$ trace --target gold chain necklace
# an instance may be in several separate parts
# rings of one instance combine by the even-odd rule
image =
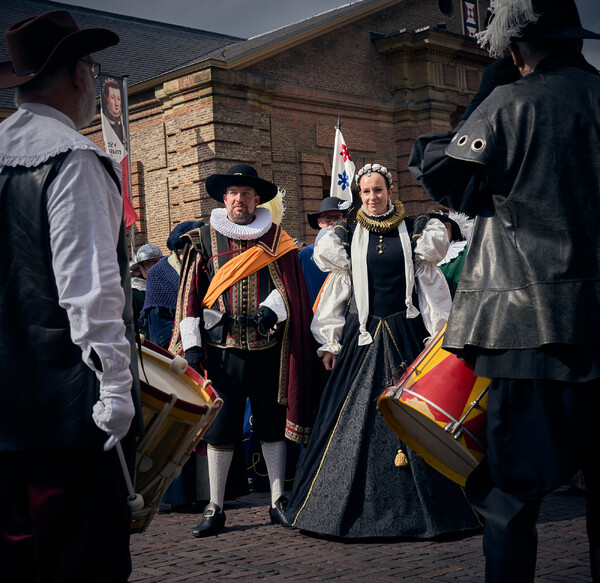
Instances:
[[[399,201],[392,201],[393,206],[394,208],[388,213],[380,217],[372,217],[367,215],[362,208],[358,210],[356,217],[357,222],[366,229],[371,232],[378,234],[383,234],[389,232],[398,227],[405,217],[405,211],[403,203]]]

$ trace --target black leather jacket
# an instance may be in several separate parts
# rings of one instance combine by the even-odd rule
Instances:
[[[550,60],[536,68],[535,72],[514,83],[496,88],[455,133],[424,135],[416,142],[409,166],[433,198],[453,208],[476,215],[474,231],[449,320],[444,346],[457,352],[469,346],[492,350],[534,348],[548,344],[599,345],[600,316],[600,77],[581,64],[581,59]]]

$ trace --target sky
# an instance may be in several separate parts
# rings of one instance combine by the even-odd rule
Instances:
[[[75,5],[162,22],[247,38],[265,33],[299,21],[343,5],[351,3],[356,0],[73,0],[69,1],[61,0],[66,4]],[[600,32],[600,0],[576,0],[583,26],[596,32]],[[600,69],[600,40],[586,40],[584,44],[584,54],[596,67]],[[460,0],[454,0],[458,8]]]

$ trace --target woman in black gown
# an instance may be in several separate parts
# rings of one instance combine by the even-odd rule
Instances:
[[[410,239],[412,222],[404,218],[404,207],[399,201],[391,202],[392,176],[384,166],[368,164],[357,175],[362,205],[357,215],[357,224],[349,227],[342,223],[321,232],[315,247],[315,260],[331,273],[329,282],[325,284],[312,328],[315,336],[321,344],[319,351],[325,367],[333,371],[323,394],[310,443],[301,456],[287,514],[293,526],[307,532],[350,538],[379,537],[410,537],[429,538],[444,533],[471,530],[481,526],[460,487],[432,469],[416,454],[406,448],[386,425],[376,408],[376,399],[420,353],[429,334],[417,309],[413,256]]]

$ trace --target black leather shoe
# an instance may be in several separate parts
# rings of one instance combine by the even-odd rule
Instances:
[[[205,507],[202,519],[198,525],[192,531],[193,536],[198,538],[212,536],[220,532],[224,529],[225,521],[225,514],[219,506],[213,503],[210,503]]]
[[[291,528],[291,524],[284,514],[287,508],[288,500],[283,494],[275,503],[275,507],[271,506],[269,508],[269,513],[271,524],[279,524],[286,528]]]

